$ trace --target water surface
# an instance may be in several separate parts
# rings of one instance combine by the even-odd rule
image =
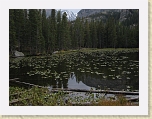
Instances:
[[[49,57],[41,57],[43,56],[35,57],[28,57],[24,58],[22,57],[10,59],[10,64],[9,73],[10,79],[13,78],[19,78],[18,80],[22,82],[25,82],[37,85],[50,87],[55,88],[63,88],[82,89],[86,89],[90,90],[92,88],[100,89],[121,90],[139,90],[139,52],[126,53],[114,52],[110,52],[104,53],[100,52],[88,53],[76,53],[78,52],[70,54],[62,55],[53,55]],[[25,85],[13,82],[10,82],[10,86],[14,85],[18,86],[22,86],[25,87]]]

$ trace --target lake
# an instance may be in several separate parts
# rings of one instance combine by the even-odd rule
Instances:
[[[37,85],[42,86],[53,88],[59,88],[82,89],[86,89],[90,90],[91,88],[95,89],[110,90],[123,91],[121,90],[134,91],[139,91],[139,54],[138,50],[130,50],[126,49],[124,50],[105,50],[90,51],[92,52],[86,51],[75,51],[68,53],[54,54],[50,56],[40,56],[26,57],[10,58],[9,65],[9,78],[11,79],[15,78],[19,78],[18,81],[23,82],[29,83]],[[12,82],[10,80],[9,86],[29,87],[23,84]]]

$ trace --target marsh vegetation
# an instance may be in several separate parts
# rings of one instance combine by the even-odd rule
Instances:
[[[106,100],[115,100],[114,105],[122,105],[118,102],[122,99],[125,103],[121,104],[123,105],[132,105],[125,100],[133,97],[139,97],[137,96],[126,96],[128,95],[123,96],[111,94],[97,93],[77,92],[65,92],[60,89],[69,89],[102,90],[125,91],[138,92],[139,88],[139,53],[138,49],[80,49],[82,50],[62,51],[57,53],[50,56],[38,56],[28,57],[10,58],[10,69],[9,73],[10,79],[17,78],[18,82],[14,81],[10,81],[10,101],[16,99],[13,94],[20,92],[27,92],[22,94],[18,98],[24,98],[32,96],[36,96],[29,99],[25,99],[25,104],[22,100],[21,103],[14,103],[12,104],[23,105],[75,105],[79,105],[83,104],[88,105],[104,105],[100,100],[105,100],[105,105],[113,105],[106,102]],[[39,86],[45,87],[45,92],[43,88],[34,88],[26,84],[31,84]],[[58,92],[50,92],[56,89],[59,89]],[[31,102],[35,100],[35,103]]]

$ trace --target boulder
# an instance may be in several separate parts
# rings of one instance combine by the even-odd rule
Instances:
[[[25,56],[24,55],[22,52],[16,51],[15,50],[14,55],[17,57]]]
[[[54,51],[53,54],[55,54],[59,52],[60,51]]]

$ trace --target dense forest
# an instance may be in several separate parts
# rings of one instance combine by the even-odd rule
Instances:
[[[10,53],[15,50],[17,50],[27,54],[49,54],[57,50],[67,50],[71,49],[90,48],[139,48],[139,14],[133,14],[127,17],[129,18],[122,22],[119,21],[119,14],[109,15],[105,21],[101,20],[102,19],[88,21],[86,18],[77,18],[73,21],[68,20],[66,12],[61,15],[61,11],[57,11],[53,8],[49,17],[46,16],[46,9],[28,9],[30,10],[24,9],[10,9],[9,12],[9,49]],[[96,14],[99,15],[101,14]]]

